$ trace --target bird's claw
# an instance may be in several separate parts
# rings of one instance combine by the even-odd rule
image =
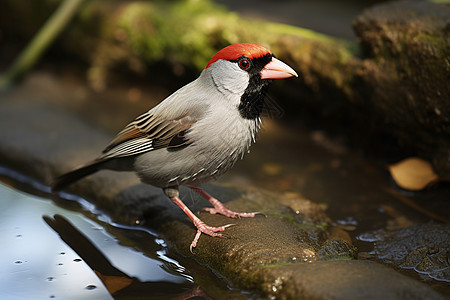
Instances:
[[[265,215],[259,212],[235,212],[225,207],[220,207],[222,208],[203,208],[202,211],[205,211],[210,213],[211,214],[220,214],[230,218],[234,218],[249,217],[251,218],[256,216],[257,215]]]
[[[192,242],[191,241],[190,250],[192,254],[193,252],[193,248],[195,248],[200,237],[202,233],[206,234],[213,237],[225,237],[221,234],[216,232],[220,231],[224,231],[226,228],[236,225],[234,224],[228,224],[223,226],[217,227],[215,227],[209,226],[202,222],[197,225],[197,232]]]

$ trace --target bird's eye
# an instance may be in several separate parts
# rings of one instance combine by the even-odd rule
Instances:
[[[244,70],[248,69],[250,66],[250,61],[246,58],[244,58],[240,60],[239,63],[240,68]]]

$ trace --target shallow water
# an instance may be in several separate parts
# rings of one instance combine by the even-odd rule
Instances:
[[[48,200],[25,194],[2,184],[0,188],[0,239],[3,245],[0,249],[1,265],[0,270],[0,299],[25,299],[32,295],[38,298],[46,298],[73,299],[80,298],[103,299],[111,298],[101,281],[76,252],[63,242],[59,238],[43,220],[44,215],[62,214],[82,231],[84,231],[106,243],[111,237],[103,234],[95,225],[76,213],[56,207]]]
[[[14,173],[2,168],[0,191],[0,239],[2,243],[0,250],[0,299],[27,299],[31,297],[41,299],[113,299],[100,278],[118,281],[107,286],[111,290],[125,285],[124,289],[114,296],[118,299],[136,294],[152,299],[188,295],[202,295],[201,291],[194,283],[194,279],[176,260],[169,257],[164,242],[151,232],[144,228],[136,227],[131,228],[112,223],[91,205],[82,201],[61,200],[57,203],[48,199],[22,192],[11,186],[11,184],[24,189],[23,183],[33,183],[26,188],[32,192],[45,194],[46,187]],[[23,182],[16,182],[4,176],[6,172],[10,176]]]

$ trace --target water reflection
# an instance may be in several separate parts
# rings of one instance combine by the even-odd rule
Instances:
[[[154,244],[154,248],[160,248],[152,255],[159,255],[159,259],[153,259],[127,244],[126,238],[127,228],[113,228],[122,237],[120,241],[105,229],[111,230],[112,226],[101,225],[87,218],[79,212],[71,211],[54,205],[51,201],[22,193],[0,183],[0,239],[2,243],[0,250],[0,299],[26,299],[30,297],[64,299],[113,299],[108,291],[119,293],[117,298],[121,298],[119,289],[127,289],[126,295],[135,293],[153,295],[174,295],[189,292],[193,287],[192,279],[176,261],[165,256],[164,243],[147,232],[134,229],[133,234],[138,234]]]
[[[32,296],[37,298],[82,299],[107,299],[111,297],[101,281],[89,267],[83,261],[77,262],[73,260],[79,259],[79,255],[59,239],[42,220],[42,214],[49,213],[59,213],[61,210],[36,197],[30,197],[0,184],[0,239],[2,243],[0,250],[0,299],[26,299]],[[67,212],[68,217],[75,219],[80,217],[73,213]],[[98,288],[86,291],[85,286],[94,285]]]

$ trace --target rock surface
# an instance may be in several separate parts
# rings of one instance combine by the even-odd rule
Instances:
[[[363,88],[360,101],[369,101],[372,109],[381,117],[385,119],[385,126],[389,127],[390,134],[399,140],[400,146],[412,149],[420,156],[433,162],[438,173],[450,174],[450,107],[448,103],[450,92],[450,16],[450,4],[416,0],[414,1],[397,1],[379,5],[365,11],[354,20],[353,27],[359,39],[363,53],[367,58],[363,60],[361,68],[355,77]]]
[[[446,224],[420,224],[411,226],[391,232],[383,230],[361,235],[361,239],[369,239],[374,242],[374,250],[370,253],[387,263],[406,269],[412,269],[419,273],[422,277],[427,277],[446,282],[450,282],[450,263],[449,259],[450,239],[450,226]]]
[[[266,297],[276,297],[280,299],[297,299],[301,297],[320,299],[340,299],[357,298],[360,294],[366,299],[379,299],[382,294],[384,298],[399,299],[423,298],[432,299],[443,299],[443,297],[426,285],[372,262],[351,260],[355,253],[354,247],[344,241],[332,236],[325,230],[330,224],[322,208],[300,197],[287,199],[269,192],[240,187],[236,189],[210,185],[205,187],[223,200],[233,209],[246,210],[261,210],[267,217],[232,220],[237,225],[226,230],[226,238],[222,239],[203,236],[192,255],[187,248],[195,233],[195,229],[183,213],[165,198],[159,190],[139,183],[134,175],[104,171],[89,177],[71,186],[68,190],[84,197],[112,216],[115,221],[131,224],[139,220],[159,231],[166,241],[181,253],[209,266],[218,274],[226,277],[234,286],[251,290]],[[0,127],[9,129],[0,131],[0,164],[11,167],[48,184],[53,177],[96,155],[111,137],[84,122],[79,118],[56,106],[44,98],[32,97],[40,94],[36,85],[26,92],[27,84],[21,88],[2,95],[0,106]],[[221,216],[200,213],[201,218],[212,225],[220,225],[231,221]],[[194,211],[205,204],[194,198],[195,206],[186,201]]]

